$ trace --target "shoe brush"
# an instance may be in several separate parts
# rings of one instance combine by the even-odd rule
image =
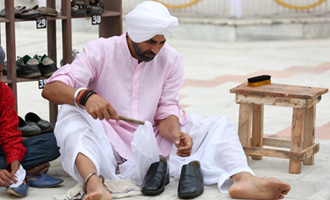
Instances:
[[[257,76],[249,78],[248,79],[248,86],[251,87],[255,87],[264,85],[271,84],[271,76],[269,75],[259,75],[261,76]]]

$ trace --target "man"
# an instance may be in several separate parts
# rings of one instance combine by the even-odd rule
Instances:
[[[179,97],[178,93],[183,81],[183,68],[181,56],[172,48],[166,44],[166,39],[178,24],[177,18],[173,17],[162,4],[151,1],[146,1],[136,6],[126,17],[127,32],[120,36],[88,42],[72,64],[67,64],[55,73],[48,81],[42,93],[43,97],[57,104],[68,104],[61,107],[55,129],[55,133],[62,157],[63,168],[75,179],[83,185],[87,193],[86,199],[112,199],[111,195],[102,186],[102,181],[96,175],[102,175],[109,179],[130,178],[140,184],[150,165],[158,156],[169,158],[170,174],[175,177],[179,176],[181,166],[189,161],[200,160],[206,185],[218,183],[219,189],[223,192],[227,192],[235,198],[274,199],[282,198],[290,191],[290,185],[274,179],[262,179],[254,176],[252,171],[247,165],[245,156],[233,126],[224,118],[218,118],[207,121],[193,116],[179,120],[180,116]],[[120,115],[141,120],[148,121],[144,126],[140,126],[120,120]],[[213,128],[206,124],[213,121]]]
[[[49,166],[49,161],[53,160],[59,157],[59,152],[54,135],[53,133],[50,133],[32,137],[23,141],[22,134],[18,129],[19,119],[15,110],[15,102],[13,92],[2,80],[4,65],[5,53],[0,45],[0,127],[0,186],[8,188],[7,191],[12,194],[19,196],[26,196],[28,185],[25,179],[25,172],[30,180],[30,185],[36,187],[51,187],[60,184],[64,180],[55,178],[45,174],[48,170]],[[14,185],[18,185],[18,187],[13,188]]]

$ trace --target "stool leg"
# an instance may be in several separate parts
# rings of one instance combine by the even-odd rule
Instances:
[[[252,135],[251,146],[254,147],[263,147],[263,128],[264,110],[264,105],[256,104],[253,105],[252,118]],[[252,159],[259,160],[260,160],[264,157],[262,156],[256,155],[252,155]]]
[[[302,152],[302,145],[304,129],[305,115],[305,109],[301,108],[293,108],[292,128],[291,135],[291,152],[298,152],[298,153]],[[297,174],[301,172],[301,160],[299,159],[290,159],[289,173],[293,173]]]
[[[250,140],[251,122],[251,106],[250,104],[242,103],[240,104],[239,113],[239,121],[238,132],[240,141],[243,147],[249,147],[250,145]],[[249,163],[249,156],[250,155],[246,154],[247,158],[247,162]]]
[[[303,149],[305,149],[313,145],[315,141],[315,119],[316,111],[316,107],[315,105],[311,107],[306,109],[304,126],[304,138]],[[303,160],[303,163],[307,165],[311,165],[314,164],[314,156],[313,154],[310,158]]]

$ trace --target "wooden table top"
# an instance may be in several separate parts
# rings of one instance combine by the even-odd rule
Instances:
[[[256,87],[249,87],[246,82],[245,82],[232,89],[231,88],[230,93],[242,94],[245,95],[250,96],[275,97],[299,98],[307,99],[311,99],[317,96],[319,96],[328,92],[328,88],[322,88],[303,86],[280,84],[273,83]]]

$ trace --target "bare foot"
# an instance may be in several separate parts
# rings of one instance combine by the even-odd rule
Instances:
[[[274,178],[267,178],[267,179],[254,176],[252,174],[245,172],[233,175],[232,179],[234,183],[229,189],[229,193],[232,198],[249,199],[263,199],[272,200],[283,199],[285,195],[289,192],[291,188],[289,184],[285,183]]]
[[[26,170],[27,173],[31,175],[38,176],[40,176],[40,172],[47,173],[47,172],[49,169],[50,164],[51,163],[47,162],[32,168],[28,170]]]
[[[87,183],[86,190],[87,190],[87,194],[84,199],[85,200],[112,200],[112,196],[109,191],[106,190],[103,184],[99,178],[100,177],[94,176],[91,177]]]

